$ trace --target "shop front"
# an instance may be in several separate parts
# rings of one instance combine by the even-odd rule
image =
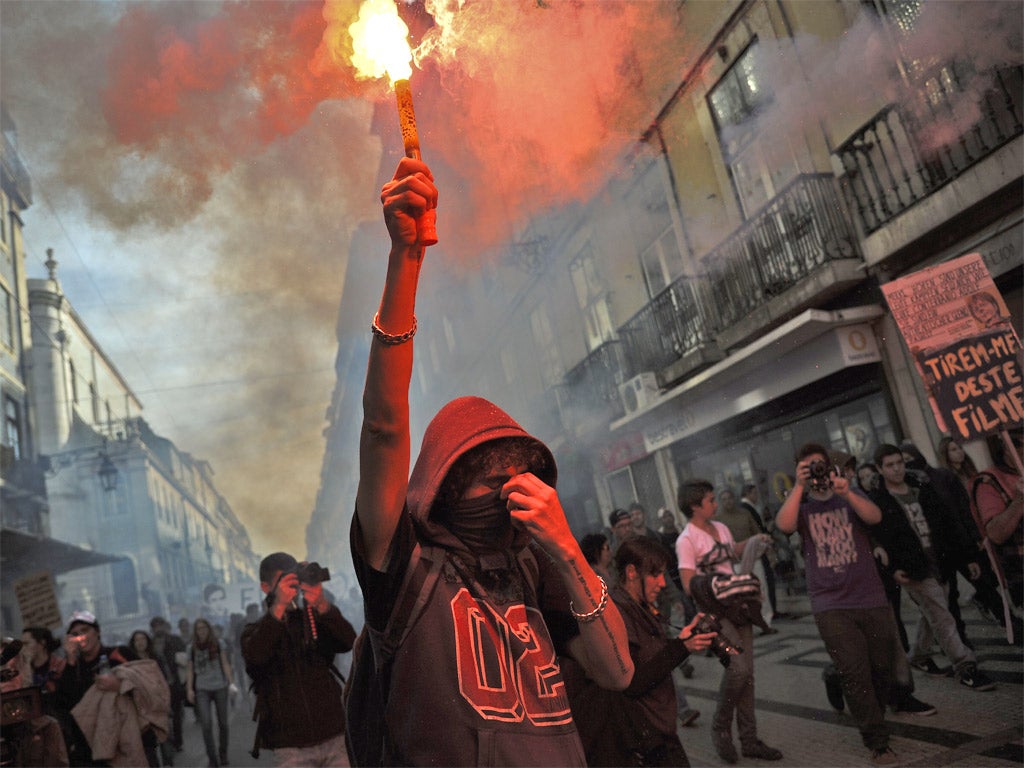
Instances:
[[[884,315],[883,307],[872,305],[837,311],[808,310],[738,353],[665,394],[647,410],[612,424],[613,437],[631,449],[619,454],[617,465],[605,464],[605,484],[611,506],[623,506],[636,498],[651,511],[663,505],[676,509],[675,492],[680,481],[698,476],[739,492],[744,483],[756,482],[768,507],[777,508],[791,486],[795,452],[804,442],[815,441],[867,461],[880,442],[893,442],[900,433],[888,391],[873,323]]]

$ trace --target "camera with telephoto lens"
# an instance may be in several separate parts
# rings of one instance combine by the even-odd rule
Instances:
[[[812,490],[823,493],[828,491],[833,486],[831,475],[834,468],[825,461],[817,459],[810,462],[808,466],[810,474],[810,483]]]
[[[300,583],[308,585],[316,585],[331,579],[329,569],[322,567],[319,563],[315,562],[304,562],[299,564],[294,571]]]
[[[732,656],[742,654],[743,648],[732,645],[721,632],[721,621],[712,613],[703,613],[692,629],[692,635],[717,633],[715,637],[711,639],[710,648],[724,667],[728,667]]]

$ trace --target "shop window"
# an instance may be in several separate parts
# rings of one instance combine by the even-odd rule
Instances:
[[[658,524],[656,512],[659,508],[665,505],[664,495],[659,478],[655,457],[651,455],[632,463],[630,467],[636,495],[631,501],[638,501],[644,508],[646,513],[648,526],[653,529],[657,528]]]
[[[606,479],[610,498],[613,508],[626,508],[636,498],[636,494],[629,466],[608,474]],[[602,522],[607,523],[607,518]]]

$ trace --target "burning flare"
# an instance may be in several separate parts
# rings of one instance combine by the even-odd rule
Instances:
[[[393,0],[365,0],[360,7],[357,21],[350,25],[349,32],[353,41],[353,50],[351,61],[357,72],[357,76],[364,78],[379,78],[387,74],[393,87],[400,79],[408,79],[411,75],[412,52],[407,40],[409,30],[398,14],[397,8]]]
[[[352,64],[361,78],[379,78],[387,74],[395,91],[404,150],[407,157],[420,159],[420,148],[410,84],[412,52],[407,40],[408,28],[398,15],[397,7],[393,0],[365,0],[359,10],[358,19],[348,28],[353,42]],[[435,211],[430,209],[421,217],[419,223],[420,244],[424,246],[436,244]]]

